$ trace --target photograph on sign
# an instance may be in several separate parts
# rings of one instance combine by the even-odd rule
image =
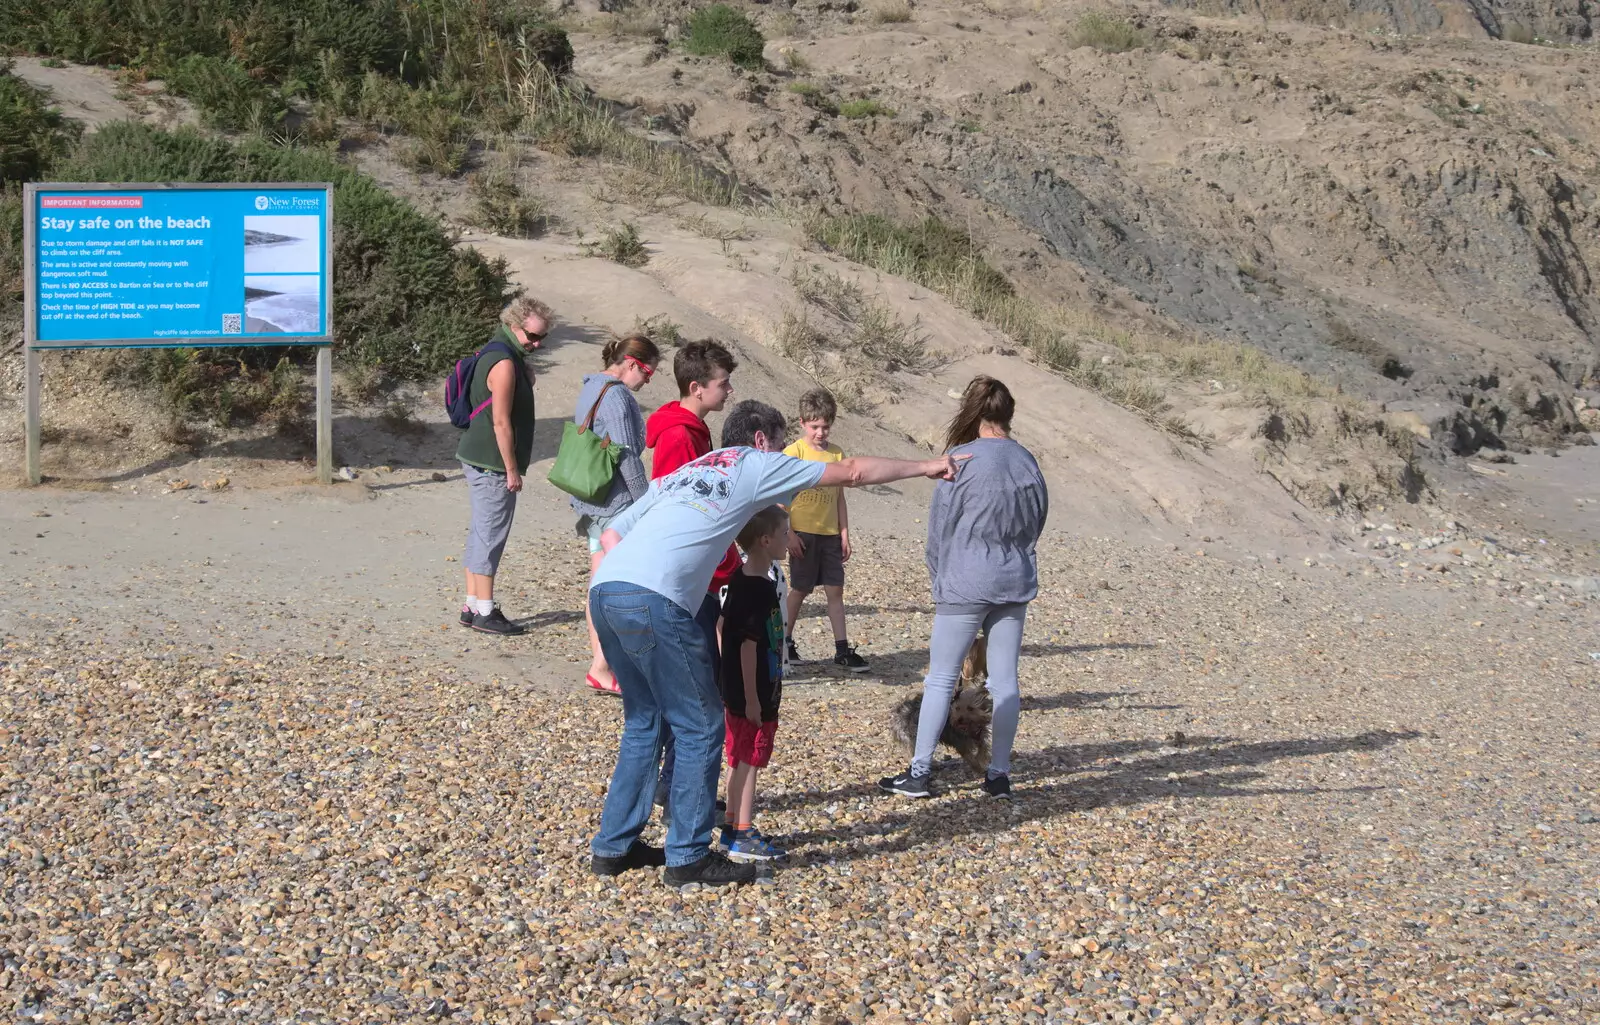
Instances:
[[[318,273],[321,269],[321,246],[323,229],[320,217],[313,216],[246,216],[244,220],[245,274]]]
[[[314,275],[247,275],[244,279],[245,332],[252,334],[269,333],[307,334],[315,331],[321,322],[321,302],[320,279]]]
[[[109,347],[151,345],[220,345],[283,344],[297,338],[325,344],[331,332],[329,261],[330,190],[325,186],[190,185],[107,187],[38,184],[30,187],[32,316],[29,345],[41,348]]]

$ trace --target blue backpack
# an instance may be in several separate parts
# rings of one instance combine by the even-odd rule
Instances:
[[[506,353],[512,360],[514,369],[519,379],[525,371],[515,352],[504,341],[494,340],[476,352],[459,360],[445,384],[445,404],[450,423],[460,429],[467,429],[478,414],[490,406],[493,398],[487,398],[475,408],[470,404],[470,389],[480,357],[490,350],[497,349]]]

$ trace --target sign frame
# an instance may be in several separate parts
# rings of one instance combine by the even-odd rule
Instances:
[[[276,183],[236,182],[82,183],[26,182],[24,186],[23,247],[26,471],[29,484],[40,485],[42,355],[44,351],[132,348],[214,348],[310,346],[316,348],[315,401],[317,472],[319,483],[332,483],[331,396],[332,392],[334,184],[327,182]],[[96,339],[41,341],[38,336],[38,297],[39,285],[37,259],[39,203],[40,193],[71,192],[243,191],[321,191],[325,192],[322,279],[323,335],[282,338],[237,335],[175,336],[170,339]]]

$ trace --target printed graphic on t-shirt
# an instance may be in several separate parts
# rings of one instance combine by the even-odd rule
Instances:
[[[767,643],[767,655],[769,670],[769,678],[774,682],[780,681],[783,676],[782,654],[784,650],[784,617],[780,605],[775,604],[771,610],[766,622]]]
[[[663,496],[670,495],[710,516],[721,516],[733,494],[732,468],[738,463],[741,453],[734,449],[715,451],[684,465],[661,482],[660,489]]]

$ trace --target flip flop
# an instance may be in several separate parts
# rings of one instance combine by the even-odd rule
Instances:
[[[598,692],[620,696],[620,687],[614,680],[609,687],[603,684],[599,681],[591,673],[586,675],[586,684]]]

